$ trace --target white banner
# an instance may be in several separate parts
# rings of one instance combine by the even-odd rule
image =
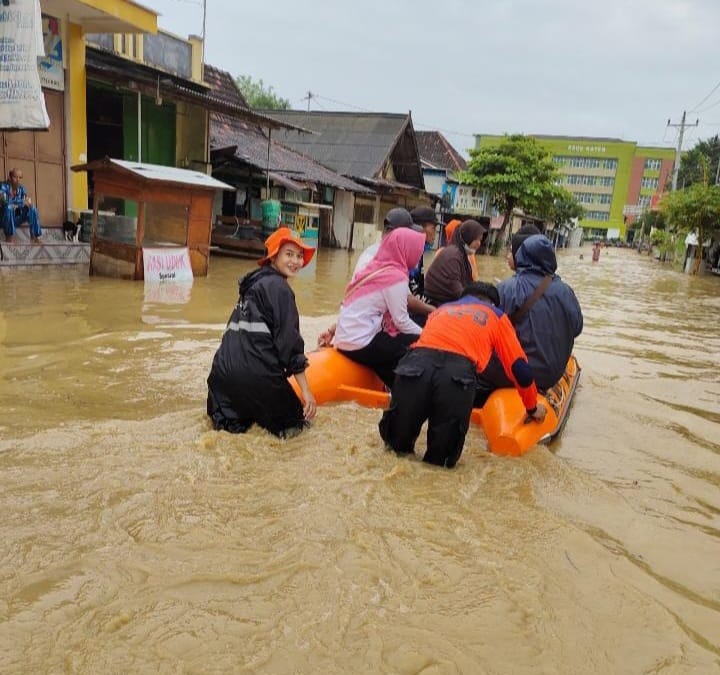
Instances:
[[[38,57],[44,56],[42,25],[39,0],[14,0],[9,5],[0,4],[0,129],[48,129],[49,120],[42,91],[38,69]]]
[[[144,282],[156,282],[160,281],[167,282],[192,281],[193,276],[188,249],[184,247],[162,248],[143,248]]]

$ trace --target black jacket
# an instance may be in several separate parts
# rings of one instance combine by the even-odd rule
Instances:
[[[304,342],[299,331],[299,317],[294,294],[286,279],[271,266],[265,266],[243,277],[240,283],[240,298],[230,317],[219,348],[213,360],[212,375],[238,383],[251,381],[258,377],[271,376],[287,377],[304,371],[308,363],[304,353]]]

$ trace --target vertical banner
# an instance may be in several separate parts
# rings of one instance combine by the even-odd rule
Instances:
[[[42,91],[38,69],[38,57],[44,56],[42,24],[39,0],[9,0],[6,5],[4,0],[0,5],[0,129],[48,129],[49,120]]]
[[[59,19],[42,14],[42,27],[44,47],[44,55],[38,59],[38,69],[42,87],[63,91],[64,87],[63,48]]]

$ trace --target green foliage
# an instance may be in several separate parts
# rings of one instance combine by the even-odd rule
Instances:
[[[470,159],[467,170],[458,176],[460,182],[476,186],[484,190],[490,195],[493,205],[504,214],[504,225],[508,221],[513,208],[519,208],[538,215],[547,215],[541,211],[549,209],[557,197],[559,188],[555,184],[557,171],[549,153],[533,138],[522,135],[505,136],[498,145],[470,150]]]
[[[671,229],[678,232],[686,232],[697,229],[699,236],[702,231],[715,226],[720,222],[720,186],[696,183],[687,189],[665,195],[661,203],[661,209]]]
[[[652,233],[650,239],[651,243],[657,250],[661,261],[665,262],[673,259],[676,246],[676,235],[670,232],[663,230],[657,230]]]
[[[710,185],[703,183],[695,183],[685,190],[677,191],[666,195],[661,202],[661,208],[666,218],[670,230],[682,234],[692,231],[696,232],[700,243],[705,240],[707,231],[717,226],[720,221],[720,186]],[[696,262],[693,272],[697,272],[701,261],[702,246],[698,246]]]
[[[720,157],[720,139],[717,135],[708,139],[699,141],[693,148],[683,155],[678,175],[678,188],[686,188],[697,183],[714,183]]]
[[[585,211],[583,207],[576,201],[571,193],[563,188],[555,186],[555,196],[552,203],[542,212],[557,225],[563,225],[569,223],[575,218],[582,218]]]
[[[281,97],[275,92],[272,86],[266,86],[261,78],[256,81],[249,76],[243,75],[236,77],[235,82],[251,108],[283,110],[290,109],[291,105],[289,100]]]
[[[640,231],[645,231],[649,232],[653,227],[657,230],[665,230],[667,225],[664,211],[658,210],[647,210],[637,219],[636,224]]]

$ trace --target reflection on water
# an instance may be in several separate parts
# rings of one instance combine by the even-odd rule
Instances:
[[[82,268],[0,270],[0,473],[3,477],[0,568],[0,661],[3,672],[98,672],[677,673],[720,673],[720,491],[720,336],[720,279],[682,276],[630,251],[607,250],[596,265],[572,251],[561,253],[560,271],[577,291],[587,322],[576,349],[584,375],[567,427],[559,441],[516,460],[487,455],[481,432],[473,429],[457,470],[441,471],[385,453],[376,432],[379,412],[348,405],[322,409],[312,430],[286,443],[256,429],[241,437],[213,432],[204,416],[205,376],[237,293],[237,281],[255,262],[213,257],[209,277],[184,288],[149,288],[137,283],[87,277]],[[319,251],[317,263],[293,281],[308,345],[333,318],[355,258],[346,251]],[[488,279],[507,275],[503,260],[479,258],[481,274]]]

